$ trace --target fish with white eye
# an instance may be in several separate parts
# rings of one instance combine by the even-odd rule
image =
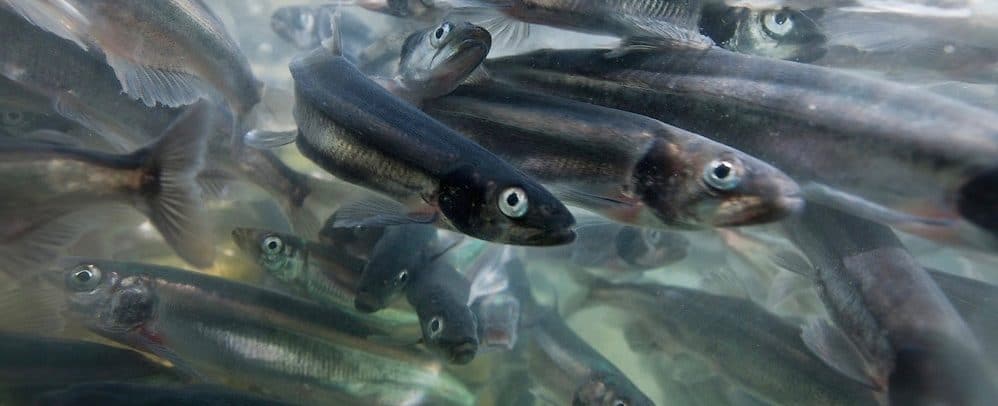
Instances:
[[[728,191],[734,189],[740,185],[744,169],[737,161],[731,160],[718,159],[711,162],[705,169],[703,177],[706,184],[711,188],[723,191]]]
[[[505,189],[500,195],[498,204],[501,212],[508,217],[513,218],[518,218],[522,217],[527,213],[529,206],[526,194],[523,189],[516,187]]]
[[[82,292],[94,290],[100,283],[102,276],[102,272],[97,266],[88,264],[86,265],[80,265],[69,274],[66,282],[69,287],[76,291]]]
[[[433,47],[438,48],[447,42],[447,39],[454,27],[452,23],[448,22],[444,22],[433,32],[430,38],[430,43]]]
[[[261,252],[266,255],[274,255],[278,254],[282,252],[284,247],[284,242],[280,237],[276,236],[268,236],[262,240],[261,245]]]
[[[762,26],[766,33],[772,37],[779,38],[789,34],[794,28],[794,23],[790,13],[784,10],[779,10],[777,11],[769,11],[763,12],[761,16]]]
[[[4,112],[0,113],[0,122],[5,126],[18,126],[24,123],[25,117],[23,113],[14,111]]]
[[[409,278],[409,274],[407,269],[402,269],[399,273],[396,278],[397,283],[401,286],[406,284],[408,282]]]
[[[431,338],[435,338],[439,336],[443,332],[444,326],[444,321],[440,316],[436,316],[431,318],[427,325],[430,337]]]

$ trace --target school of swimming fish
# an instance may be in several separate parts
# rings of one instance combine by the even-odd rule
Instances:
[[[974,0],[322,0],[0,0],[0,378],[0,405],[993,405],[998,398],[998,4]]]

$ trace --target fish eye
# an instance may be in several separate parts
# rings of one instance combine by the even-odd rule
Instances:
[[[24,121],[24,117],[23,113],[19,112],[6,112],[0,115],[0,119],[4,125],[9,126],[15,126],[19,125]]]
[[[430,38],[430,43],[433,47],[438,48],[443,44],[446,39],[453,28],[453,24],[449,22],[444,22],[433,32]]]
[[[397,280],[399,284],[403,284],[407,282],[408,278],[408,274],[407,270],[403,269],[397,276]]]
[[[434,316],[428,323],[428,327],[430,334],[431,338],[438,336],[442,332],[444,325],[443,320],[438,316]]]
[[[281,238],[276,236],[268,236],[262,240],[261,245],[261,249],[263,253],[269,255],[273,255],[281,252],[284,248],[284,244]]]
[[[94,265],[87,264],[78,266],[70,273],[67,281],[70,287],[77,291],[91,291],[97,287],[101,280],[102,274],[100,269]]]
[[[711,162],[705,169],[703,177],[708,186],[719,190],[726,191],[736,188],[741,183],[741,169],[735,162],[727,160],[719,159]]]
[[[781,37],[786,35],[794,28],[794,24],[789,12],[784,10],[778,11],[767,11],[762,14],[762,24],[763,28],[770,36],[777,37]]]
[[[613,403],[613,406],[628,406],[628,402],[624,400],[620,399],[615,399]]]
[[[663,238],[663,234],[661,231],[648,229],[649,230],[645,230],[645,238],[648,243],[652,245],[656,245],[660,243]]]
[[[312,14],[306,13],[302,13],[304,14],[299,15],[299,27],[306,31],[310,31],[313,29],[315,22],[315,18]]]
[[[528,209],[528,202],[525,191],[518,187],[512,187],[506,189],[500,194],[498,204],[501,212],[508,217],[513,218],[519,218],[524,216]]]

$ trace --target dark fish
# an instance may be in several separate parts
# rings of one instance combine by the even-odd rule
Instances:
[[[380,345],[364,338],[376,332],[362,319],[276,293],[207,275],[158,266],[75,259],[52,277],[62,279],[60,285],[68,296],[68,317],[111,339],[165,358],[184,371],[210,379],[224,380],[238,388],[264,388],[270,394],[282,400],[312,404],[398,404],[422,400],[431,404],[472,404],[473,395],[438,365],[408,350]]]
[[[451,363],[466,364],[473,360],[478,351],[479,343],[477,321],[468,304],[470,284],[466,278],[444,260],[437,260],[425,265],[427,268],[415,271],[406,291],[406,297],[419,316],[424,342],[428,347],[441,354]]]
[[[963,361],[980,356],[979,344],[966,324],[930,277],[908,252],[888,227],[814,203],[807,206],[801,216],[785,223],[789,235],[814,266],[813,277],[826,308],[832,319],[865,362],[867,375],[878,387],[885,387],[894,395],[897,384],[908,390],[919,390],[903,380],[929,378],[922,374],[932,370],[933,381],[947,382],[945,393],[933,393],[934,385],[925,387],[921,397],[932,400],[937,396],[949,397],[948,404],[986,404],[993,379],[988,368],[980,363],[968,363]],[[829,328],[811,325],[808,334],[812,346],[828,349],[828,356],[835,356],[834,335]],[[918,378],[906,375],[924,367]]]
[[[0,333],[0,378],[4,387],[56,388],[79,383],[109,380],[130,380],[162,375],[168,376],[172,375],[170,369],[154,362],[149,358],[131,350],[85,341],[8,333]]]
[[[446,20],[438,26],[413,33],[406,39],[400,52],[399,75],[397,81],[401,91],[408,95],[422,99],[432,98],[449,94],[483,62],[491,49],[492,38],[489,32],[483,28],[469,23],[455,23]]]
[[[319,241],[327,245],[337,246],[355,257],[367,260],[374,247],[387,229],[387,227],[336,227],[335,222],[338,214],[334,212],[323,226],[319,233]]]
[[[237,117],[241,117],[260,101],[259,89],[248,62],[219,19],[199,0],[176,0],[122,3],[112,0],[7,0],[7,4],[27,20],[56,35],[74,42],[81,48],[103,53],[126,93],[150,106],[161,104],[172,107],[193,103],[202,97],[220,94]]]
[[[429,114],[449,125],[548,186],[568,202],[620,222],[641,226],[693,228],[735,226],[775,221],[799,209],[803,203],[796,183],[778,170],[744,153],[697,135],[640,115],[559,98],[512,89],[507,85],[493,83],[484,85],[463,86],[448,96],[426,101],[423,107]]]
[[[76,385],[39,396],[33,404],[40,406],[72,406],[99,405],[105,406],[148,405],[168,405],[184,406],[206,405],[279,406],[287,406],[291,404],[217,386],[199,385],[172,387],[165,387],[156,385],[113,382],[102,382]]]
[[[700,23],[700,30],[721,47],[737,52],[800,62],[812,62],[824,56],[827,52],[825,35],[816,20],[820,19],[821,10],[796,10],[788,8],[772,9],[754,9],[742,7],[730,7],[719,5],[711,5],[704,8]]]
[[[574,219],[567,209],[545,189],[483,148],[392,95],[364,76],[345,60],[324,49],[318,49],[292,62],[291,69],[296,88],[295,116],[299,126],[297,146],[305,156],[339,178],[382,193],[407,206],[408,215],[396,213],[400,209],[376,210],[383,223],[438,223],[483,240],[524,245],[553,245],[569,243],[574,237]]]
[[[543,92],[643,113],[734,147],[775,165],[802,184],[809,200],[828,202],[856,213],[940,240],[986,248],[998,246],[984,217],[994,217],[991,208],[997,200],[989,194],[997,177],[988,177],[988,171],[995,171],[998,148],[998,116],[944,97],[898,85],[815,66],[746,55],[719,49],[703,50],[664,48],[652,51],[634,51],[615,58],[604,50],[545,50],[486,62],[492,76]],[[842,165],[862,157],[864,165]]]
[[[358,310],[369,313],[383,309],[404,294],[411,280],[418,277],[417,273],[423,270],[433,253],[427,251],[436,240],[437,232],[435,227],[417,224],[388,227],[373,248],[356,287],[357,294],[354,303]]]
[[[628,330],[633,348],[638,352],[679,346],[705,360],[717,372],[756,396],[778,404],[839,405],[872,405],[877,404],[869,388],[842,375],[828,366],[804,345],[799,328],[768,312],[750,301],[715,295],[686,288],[644,284],[611,284],[597,281],[592,288],[590,297],[602,304],[619,308],[636,317],[635,324]]]
[[[613,406],[624,405],[633,406],[654,404],[626,375],[573,331],[555,309],[542,307],[532,295],[524,266],[521,261],[511,261],[506,268],[510,278],[510,291],[521,301],[524,323],[521,342],[527,346],[528,370],[535,383],[541,385],[556,398],[555,403],[560,404]]]
[[[146,147],[127,155],[113,155],[57,145],[11,142],[0,145],[0,167],[4,180],[0,187],[8,197],[0,206],[0,211],[47,210],[69,212],[83,208],[115,203],[131,205],[146,215],[180,257],[198,267],[206,267],[212,264],[214,252],[205,220],[202,216],[200,191],[194,179],[202,164],[209,125],[212,121],[212,108],[203,103],[185,113],[167,129],[159,140]]]

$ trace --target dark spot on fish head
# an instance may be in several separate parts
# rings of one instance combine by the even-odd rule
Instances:
[[[156,306],[158,301],[154,291],[142,280],[136,280],[136,282],[127,286],[124,286],[113,295],[106,315],[102,318],[102,322],[109,328],[120,330],[131,330],[153,320]]]

